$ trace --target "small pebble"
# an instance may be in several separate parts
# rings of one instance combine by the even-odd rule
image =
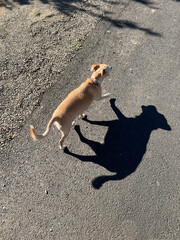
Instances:
[[[159,188],[160,184],[157,180],[156,182],[156,183]]]

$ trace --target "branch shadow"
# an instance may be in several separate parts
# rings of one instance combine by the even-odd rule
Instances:
[[[96,189],[98,189],[106,182],[111,181],[115,181],[123,179],[135,172],[137,168],[142,160],[145,153],[148,141],[153,130],[161,129],[165,130],[170,131],[171,129],[164,115],[158,112],[155,106],[142,106],[142,113],[134,118],[128,118],[122,114],[115,104],[115,99],[111,99],[110,102],[112,110],[114,111],[118,119],[110,121],[92,121],[85,118],[84,120],[89,123],[98,125],[103,126],[107,126],[108,128],[103,144],[95,141],[90,140],[84,137],[81,131],[79,126],[75,126],[75,129],[78,134],[81,141],[89,145],[96,154],[92,156],[85,156],[76,154],[72,152],[66,147],[64,151],[67,154],[79,159],[84,162],[92,162],[101,166],[105,168],[109,171],[115,173],[114,175],[100,176],[96,177],[92,182],[92,186]]]
[[[88,15],[91,16],[95,17],[110,23],[114,26],[118,28],[128,28],[134,30],[138,30],[143,31],[147,34],[152,35],[150,36],[162,37],[162,34],[154,31],[152,29],[143,27],[132,21],[126,20],[120,20],[109,16],[113,13],[111,12],[107,12],[103,14],[99,13],[96,12],[98,11],[93,11],[93,9],[100,10],[99,6],[96,5],[96,3],[91,3],[87,1],[87,2],[83,0],[40,0],[41,3],[46,4],[53,4],[56,9],[63,14],[67,16],[71,16],[74,12],[83,12]],[[8,7],[8,9],[11,5],[11,9],[13,7],[12,2],[22,5],[32,4],[30,0],[11,0],[13,1],[5,0],[0,0],[0,6]],[[132,0],[134,1],[142,4],[149,7],[154,3],[148,0]],[[121,3],[118,2],[120,1],[105,1],[113,7]],[[87,6],[92,8],[91,10],[87,10]]]
[[[158,9],[158,8],[154,6],[156,4],[152,1],[148,0],[131,0],[133,1],[143,5],[149,7],[149,8]]]

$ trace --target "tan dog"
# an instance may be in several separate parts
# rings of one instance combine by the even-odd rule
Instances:
[[[45,132],[41,135],[36,135],[34,128],[31,124],[30,129],[30,134],[32,138],[36,141],[45,138],[48,134],[53,124],[60,130],[61,134],[60,145],[60,149],[64,149],[63,144],[64,140],[68,135],[71,128],[74,124],[74,119],[79,115],[80,119],[86,116],[82,113],[92,104],[93,100],[100,100],[109,97],[109,93],[102,95],[101,84],[105,77],[109,75],[112,69],[110,66],[103,64],[97,65],[99,64],[93,64],[90,71],[94,71],[91,77],[84,82],[77,88],[70,93],[65,99],[57,108],[54,112],[48,124]]]

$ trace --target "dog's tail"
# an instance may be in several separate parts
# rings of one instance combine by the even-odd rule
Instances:
[[[55,121],[57,121],[57,118],[52,118],[49,122],[45,131],[42,135],[37,135],[35,132],[35,130],[33,126],[31,124],[30,127],[30,134],[33,139],[34,140],[36,141],[41,140],[48,136],[49,133],[52,126]]]

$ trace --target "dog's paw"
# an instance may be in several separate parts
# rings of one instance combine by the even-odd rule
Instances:
[[[63,150],[64,152],[64,150],[66,147],[67,146],[63,146],[59,145],[60,150]]]
[[[78,118],[79,119],[83,119],[86,115],[83,113],[84,114],[80,114]]]
[[[109,93],[107,93],[103,95],[104,98],[108,98],[111,94]]]
[[[71,124],[72,127],[75,126],[75,122],[74,120]]]
[[[87,115],[85,114],[80,115],[83,116],[81,118],[83,119],[87,117]]]

